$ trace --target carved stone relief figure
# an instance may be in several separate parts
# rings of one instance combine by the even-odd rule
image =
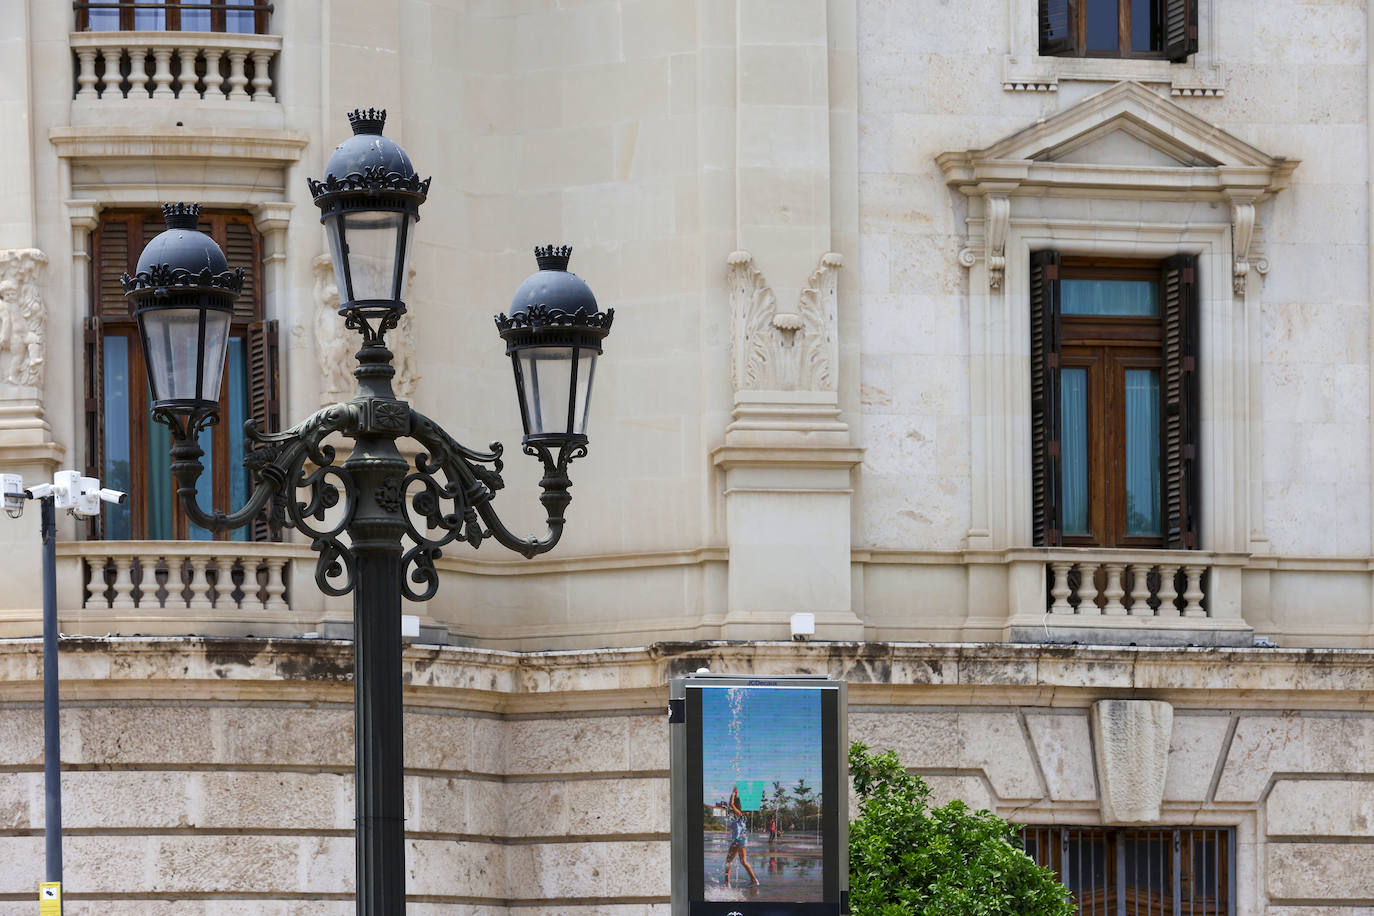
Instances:
[[[733,352],[731,375],[735,390],[777,390],[834,391],[837,387],[836,371],[837,271],[843,264],[842,256],[833,252],[823,255],[800,294],[796,311],[779,311],[775,295],[747,251],[736,251],[729,256],[728,281],[731,296]]]
[[[345,327],[344,320],[338,313],[339,295],[329,255],[320,255],[313,260],[315,309],[314,326],[316,360],[321,374],[320,404],[325,405],[352,398],[355,392],[353,355],[360,344],[357,334]],[[385,342],[394,355],[393,362],[397,373],[393,383],[397,397],[411,399],[421,375],[416,370],[414,337],[409,315],[402,317],[398,328],[388,334]],[[413,283],[415,268],[411,268],[407,283]]]
[[[0,250],[0,352],[3,356],[5,368],[2,379],[11,386],[41,389],[43,385],[46,342],[46,309],[41,298],[38,279],[48,259],[40,250],[28,248]]]

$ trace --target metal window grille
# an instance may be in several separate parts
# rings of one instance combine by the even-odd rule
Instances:
[[[1069,892],[1081,916],[1235,916],[1234,830],[1230,828],[1152,828],[1047,827],[1027,826],[1021,829],[1022,849],[1040,865],[1053,870]]]

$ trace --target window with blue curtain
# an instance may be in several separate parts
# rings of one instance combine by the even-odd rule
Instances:
[[[1196,258],[1187,255],[1156,262],[1061,256],[1056,252],[1037,252],[1031,257],[1033,472],[1035,487],[1035,543],[1050,546],[1153,547],[1196,548],[1198,498],[1195,467],[1198,456],[1196,369]]]

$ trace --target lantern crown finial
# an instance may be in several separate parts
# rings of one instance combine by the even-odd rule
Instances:
[[[176,203],[163,203],[162,211],[167,229],[197,229],[202,206],[198,203],[190,203],[178,202]]]
[[[567,271],[573,247],[567,245],[559,246],[549,245],[535,247],[534,251],[539,269],[548,270]]]
[[[367,108],[369,109],[356,109],[348,113],[349,120],[355,135],[369,134],[382,135],[387,113],[385,109]]]

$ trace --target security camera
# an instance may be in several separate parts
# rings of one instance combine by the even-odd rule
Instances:
[[[797,613],[790,616],[790,624],[791,633],[793,641],[805,641],[815,634],[815,613]]]
[[[126,493],[106,488],[103,488],[98,491],[98,496],[101,501],[117,505],[122,505],[126,503],[128,497]]]

